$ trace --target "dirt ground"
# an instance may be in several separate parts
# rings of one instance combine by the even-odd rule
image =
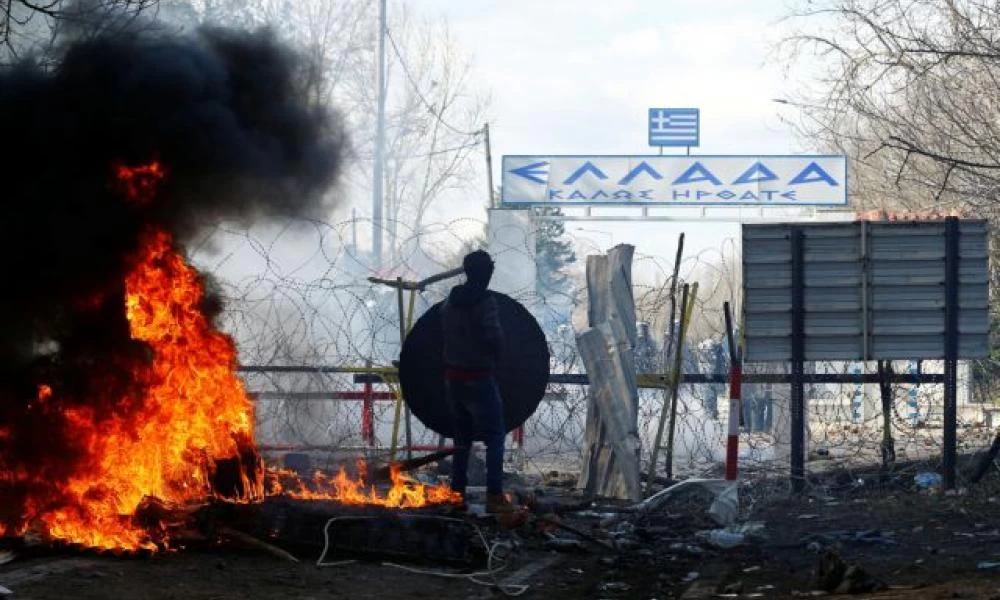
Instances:
[[[718,549],[693,534],[710,524],[704,515],[691,513],[687,507],[667,507],[665,514],[636,528],[625,547],[614,553],[587,543],[585,551],[561,552],[546,549],[524,534],[524,551],[497,579],[530,586],[521,597],[555,600],[574,598],[783,598],[816,596],[816,570],[822,556],[834,552],[848,565],[858,565],[867,581],[880,583],[879,590],[857,594],[867,598],[1000,598],[1000,477],[993,473],[990,480],[954,496],[907,487],[851,489],[770,500],[750,513],[749,520],[763,522],[762,535],[732,549]],[[459,578],[441,578],[368,562],[321,568],[314,565],[316,556],[302,556],[298,565],[256,552],[220,548],[178,552],[149,558],[124,558],[78,555],[23,557],[0,567],[0,584],[13,590],[13,599],[79,599],[135,598],[193,600],[362,598],[420,598],[459,599],[503,597],[498,590]],[[579,528],[593,528],[597,520],[578,517],[572,523]]]

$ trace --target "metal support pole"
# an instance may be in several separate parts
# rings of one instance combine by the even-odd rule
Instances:
[[[804,235],[801,228],[793,228],[791,234],[791,390],[790,398],[791,404],[791,452],[790,463],[792,491],[798,493],[804,489],[805,475],[804,465],[805,451],[804,445],[805,423],[804,388],[803,379],[804,367]]]
[[[397,296],[400,342],[400,350],[402,353],[402,348],[405,341],[408,329],[407,316],[404,310],[404,301],[403,282],[402,277],[397,277]],[[405,432],[407,451],[407,460],[412,459],[412,440],[411,417],[409,406],[404,403]]]
[[[363,394],[362,417],[362,438],[365,444],[369,446],[374,446],[373,384],[369,381],[364,382]],[[365,365],[371,367],[371,361],[367,360]]]
[[[494,189],[493,184],[492,161],[490,135],[488,122],[483,127],[485,157],[486,165],[486,175],[488,191],[488,200],[487,207],[491,208],[495,208]]]
[[[384,170],[385,123],[386,87],[385,67],[386,59],[385,47],[386,25],[386,0],[381,0],[379,11],[378,53],[377,106],[377,116],[372,188],[372,200],[373,206],[372,213],[373,235],[372,250],[376,268],[381,268],[383,255],[382,243],[383,239],[383,200]]]
[[[957,395],[958,318],[959,314],[959,220],[955,217],[947,217],[945,225],[945,340],[943,434],[943,489],[954,489],[956,482]]]
[[[729,376],[729,415],[726,460],[725,480],[735,481],[738,476],[738,460],[739,430],[741,409],[742,367],[740,352],[735,344],[735,338],[730,303],[724,302],[724,314],[727,339],[729,346],[730,367]]]
[[[655,480],[656,468],[663,435],[668,417],[670,418],[670,426],[665,458],[666,466],[666,474],[669,480],[672,476],[674,430],[675,426],[678,388],[681,382],[682,368],[682,352],[684,340],[696,297],[698,286],[697,282],[690,285],[684,283],[680,313],[680,325],[678,329],[678,338],[674,347],[674,364],[666,390],[670,394],[665,394],[664,405],[661,411],[656,436],[652,447],[646,487],[646,495],[650,493]]]

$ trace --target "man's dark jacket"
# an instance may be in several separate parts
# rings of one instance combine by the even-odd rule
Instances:
[[[502,340],[502,333],[499,319],[497,302],[489,290],[484,287],[467,283],[455,286],[441,307],[444,335],[444,355],[446,368],[452,373],[476,375],[484,375],[492,372],[499,357]]]

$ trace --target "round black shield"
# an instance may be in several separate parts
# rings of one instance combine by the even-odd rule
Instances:
[[[496,378],[503,402],[505,423],[508,433],[522,425],[535,411],[544,395],[549,375],[549,352],[543,332],[534,318],[520,303],[503,294],[491,291],[497,302],[504,337],[501,357],[496,369]],[[400,358],[399,375],[404,398],[412,413],[427,427],[441,435],[452,439],[454,433],[451,412],[445,395],[443,353],[443,328],[439,303],[432,307],[416,322],[405,341]]]

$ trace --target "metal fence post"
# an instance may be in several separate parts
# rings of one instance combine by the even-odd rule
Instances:
[[[805,416],[804,384],[803,380],[805,347],[804,338],[804,234],[801,228],[796,227],[791,230],[791,392],[790,396],[791,408],[791,447],[790,468],[791,484],[793,492],[801,492],[804,488],[805,478],[804,462],[805,454],[804,442]]]
[[[725,480],[735,481],[738,476],[738,461],[739,431],[741,411],[742,367],[742,358],[739,350],[736,346],[731,310],[729,302],[724,302],[724,314],[727,339],[729,346],[730,369],[729,374],[729,415],[726,460]]]
[[[957,365],[958,343],[959,289],[959,244],[960,234],[958,217],[947,217],[945,223],[945,339],[943,434],[943,489],[954,489],[956,476],[957,399]]]

